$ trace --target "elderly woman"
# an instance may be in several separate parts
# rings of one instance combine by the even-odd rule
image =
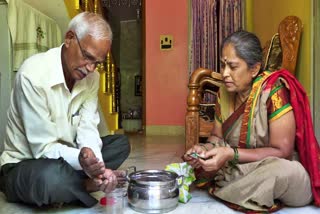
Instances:
[[[220,63],[224,86],[220,88],[216,105],[215,124],[212,134],[205,144],[196,145],[187,151],[183,158],[196,169],[197,181],[205,179],[210,182],[210,193],[233,207],[259,211],[271,211],[279,208],[281,204],[292,206],[303,206],[308,204],[313,200],[319,205],[320,182],[319,169],[319,147],[312,131],[312,125],[307,131],[304,126],[311,123],[309,106],[305,93],[298,81],[287,71],[283,70],[272,73],[268,71],[262,72],[262,51],[259,39],[254,34],[244,31],[237,31],[224,40],[222,47]],[[302,106],[296,102],[302,98],[306,99]],[[201,158],[193,157],[191,153],[198,153]]]

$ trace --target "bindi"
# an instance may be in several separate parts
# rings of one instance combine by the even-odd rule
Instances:
[[[222,60],[222,61],[224,64],[228,64],[228,60],[227,57],[224,57]]]

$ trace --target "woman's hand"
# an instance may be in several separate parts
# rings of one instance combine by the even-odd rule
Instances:
[[[190,165],[194,168],[200,168],[201,166],[199,162],[199,159],[195,158],[189,155],[193,154],[191,153],[196,153],[200,155],[202,157],[204,157],[205,151],[206,151],[204,147],[199,145],[195,145],[191,148],[184,154],[183,159]]]
[[[228,147],[216,147],[218,148],[214,148],[204,153],[204,158],[210,158],[206,160],[199,159],[198,162],[203,169],[208,172],[214,171],[218,171],[220,168],[224,166],[226,162],[232,160],[234,155],[234,152],[232,148]]]

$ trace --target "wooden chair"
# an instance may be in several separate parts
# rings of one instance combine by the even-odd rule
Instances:
[[[192,73],[188,85],[189,91],[187,99],[187,111],[185,121],[185,128],[186,142],[185,146],[186,150],[198,143],[201,137],[206,138],[210,136],[211,131],[213,128],[213,122],[203,119],[200,115],[200,108],[203,103],[203,96],[205,91],[205,87],[211,86],[216,87],[220,87],[222,84],[222,76],[217,72],[203,68],[199,68]],[[278,32],[272,37],[271,41],[267,43],[264,49],[264,68],[272,71],[281,68],[286,69],[295,75],[296,64],[301,34],[302,30],[302,24],[300,19],[295,16],[288,16],[281,21],[278,28]],[[281,50],[276,50],[279,46]],[[216,90],[211,93],[216,94]]]

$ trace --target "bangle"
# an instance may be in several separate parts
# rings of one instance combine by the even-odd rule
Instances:
[[[206,141],[206,143],[207,143],[212,145],[212,149],[213,148],[217,147],[217,142]]]
[[[215,142],[207,141],[206,142],[206,143],[211,144],[214,146],[215,146]]]
[[[207,152],[208,150],[208,148],[204,145],[206,144],[198,144],[205,149]]]
[[[213,148],[222,146],[226,146],[227,142],[226,144],[226,140],[225,142],[222,138],[217,139],[219,140],[216,139],[212,141],[207,140],[206,143],[210,144],[214,147]]]
[[[231,165],[236,166],[234,165],[238,164],[239,160],[239,155],[237,147],[233,147],[234,154],[233,158],[230,162]]]

